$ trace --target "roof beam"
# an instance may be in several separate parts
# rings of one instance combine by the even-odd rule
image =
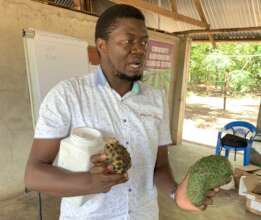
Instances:
[[[201,19],[201,21],[205,23],[208,27],[207,30],[209,30],[210,29],[210,25],[208,23],[204,12],[203,9],[202,5],[201,0],[193,0],[193,2]],[[208,37],[211,43],[213,48],[216,48],[216,42],[215,42],[213,34],[209,33],[208,32]]]
[[[216,41],[214,39],[214,35],[210,33],[208,33],[208,37],[211,43],[213,48],[215,49],[217,45],[216,46]]]
[[[205,28],[207,28],[207,25],[203,22],[199,20],[193,18],[180,14],[176,13],[173,11],[168,10],[158,6],[158,5],[150,3],[146,1],[142,0],[109,0],[112,2],[119,4],[127,4],[132,5],[138,8],[151,11],[152,12],[156,13],[163,16],[169,17],[175,20],[191,24],[197,26]]]
[[[128,4],[136,7],[139,8],[151,11],[155,13],[157,13],[164,16],[174,18],[174,15],[172,11],[168,10],[158,6],[159,5],[154,4],[141,0],[109,0],[112,2],[119,4]]]
[[[209,27],[209,24],[207,22],[206,17],[203,10],[201,2],[201,0],[193,0],[193,2],[201,19],[201,21],[208,25]]]
[[[184,22],[190,24],[204,28],[208,28],[208,25],[201,21],[187,16],[177,13],[176,17],[174,18],[175,20]]]
[[[172,10],[173,13],[176,14],[177,14],[177,1],[176,0],[172,0],[171,4]]]

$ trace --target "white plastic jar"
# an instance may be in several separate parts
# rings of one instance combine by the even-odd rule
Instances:
[[[91,156],[99,153],[103,152],[104,146],[105,144],[101,132],[95,129],[85,127],[76,128],[72,129],[71,135],[65,139],[61,140],[60,147],[58,154],[54,163],[56,166],[75,172],[87,171],[91,168],[92,164],[90,160]],[[91,195],[71,197],[66,197],[65,199],[71,201],[72,205],[81,206],[85,202],[91,197],[95,196],[97,197],[101,197],[100,193],[99,194]]]
[[[70,136],[66,138],[61,141],[58,155],[56,161],[57,166],[72,171],[87,171],[91,168],[90,156],[102,152],[104,148],[104,144],[103,140],[102,135],[99,131],[94,129],[85,127],[80,127],[82,128],[77,128],[73,129]]]

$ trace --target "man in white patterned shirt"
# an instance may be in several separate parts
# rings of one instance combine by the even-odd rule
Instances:
[[[148,36],[143,14],[136,8],[126,5],[115,5],[104,12],[98,19],[95,36],[97,49],[101,60],[101,64],[96,73],[85,74],[86,76],[63,81],[51,90],[41,105],[33,143],[25,174],[25,182],[27,187],[34,190],[62,197],[66,197],[99,193],[104,195],[102,200],[90,199],[80,207],[76,207],[68,200],[62,200],[60,216],[60,220],[158,220],[159,214],[157,199],[157,192],[154,182],[161,183],[163,192],[170,193],[173,189],[175,183],[171,175],[168,163],[167,145],[171,144],[168,109],[167,102],[162,92],[145,85],[139,81],[142,76]],[[102,153],[92,157],[93,166],[89,172],[71,172],[54,167],[52,164],[58,152],[61,139],[67,137],[72,129],[77,127],[89,127],[97,129],[106,135],[115,137],[123,145],[128,149],[132,160],[132,166],[126,174],[114,174],[107,171],[112,168],[104,163],[106,156]]]

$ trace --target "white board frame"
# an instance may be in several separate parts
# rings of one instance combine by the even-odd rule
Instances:
[[[55,85],[59,81],[75,76],[83,75],[88,73],[88,67],[89,63],[88,54],[88,42],[75,38],[58,34],[40,31],[30,28],[23,30],[23,38],[24,48],[26,63],[26,71],[30,97],[32,116],[33,126],[34,128],[37,121],[38,114],[41,103],[43,99],[46,94],[41,94],[42,86],[40,82],[40,74],[43,74],[39,70],[37,64],[39,62],[37,55],[37,41],[48,39],[55,41],[58,43],[62,43],[67,44],[65,43],[73,44],[82,48],[80,59],[82,64],[81,71],[77,72],[77,67],[75,67],[75,71],[68,77],[68,73],[66,73],[67,77],[63,76],[65,75],[58,76],[59,80],[55,80],[55,82],[50,82],[51,87],[47,89],[49,89]],[[70,54],[67,55],[70,56]],[[48,63],[45,64],[48,65]]]

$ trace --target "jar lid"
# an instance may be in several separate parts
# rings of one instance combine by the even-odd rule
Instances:
[[[103,141],[101,132],[95,129],[86,127],[79,127],[72,129],[72,130],[70,138],[71,138],[73,142],[76,142],[81,144],[85,144],[89,146],[94,146]]]

